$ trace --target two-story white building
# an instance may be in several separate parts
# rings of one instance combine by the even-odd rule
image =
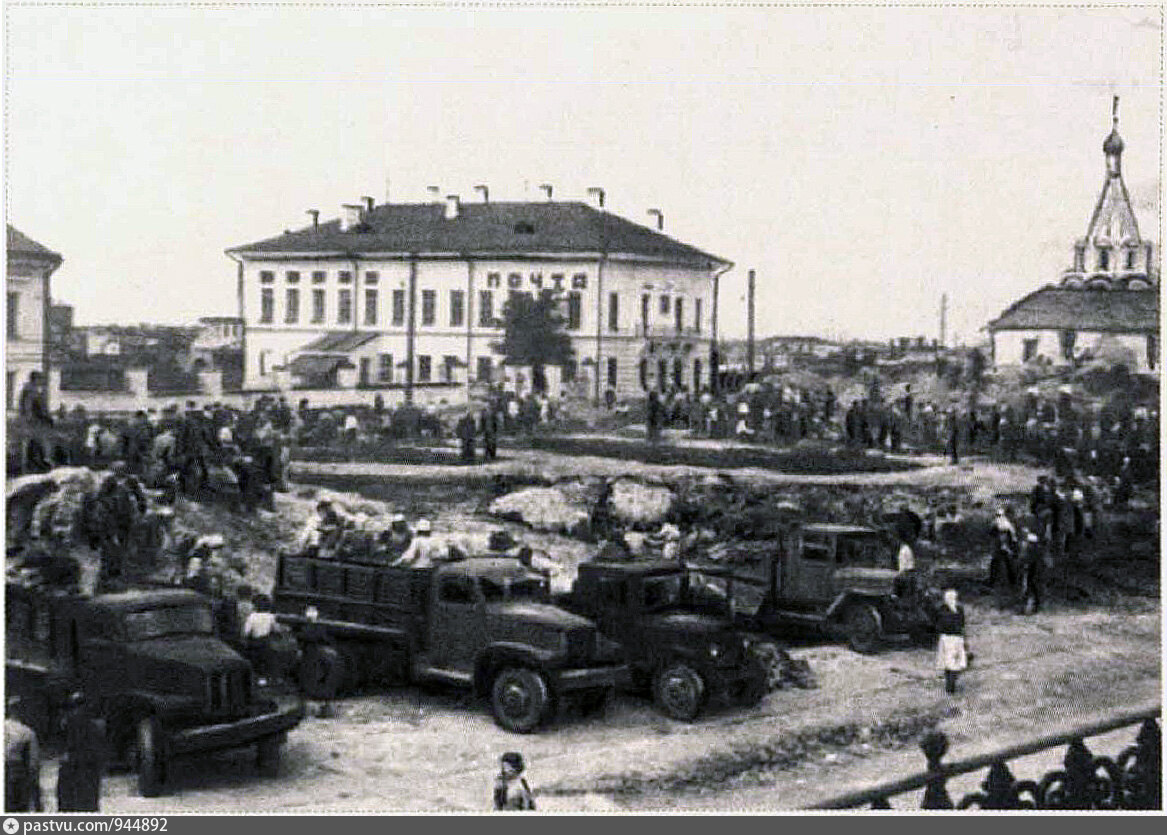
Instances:
[[[47,349],[48,321],[51,301],[50,278],[62,262],[62,257],[9,225],[7,229],[6,308],[6,409],[14,410],[21,390],[33,372],[47,373],[48,353]]]
[[[598,399],[611,389],[620,398],[656,388],[686,387],[695,391],[709,383],[710,348],[716,336],[717,282],[732,263],[603,210],[601,192],[594,202],[463,202],[455,195],[442,202],[374,205],[373,201],[345,206],[343,218],[312,226],[226,251],[238,264],[240,314],[245,324],[245,389],[357,387],[401,389],[410,397],[417,387],[445,387],[452,396],[478,382],[499,382],[503,357],[494,348],[503,336],[502,310],[511,293],[556,292],[576,356],[560,375],[566,389]]]

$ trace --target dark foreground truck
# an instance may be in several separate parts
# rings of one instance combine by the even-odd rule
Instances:
[[[809,627],[846,641],[853,650],[863,653],[874,653],[890,637],[906,635],[919,642],[931,641],[935,634],[934,621],[940,593],[926,586],[919,574],[901,575],[897,570],[895,552],[885,534],[872,528],[840,524],[818,523],[792,526],[781,535],[766,566],[766,596],[749,623],[756,630],[782,637],[793,627]]]
[[[105,722],[107,738],[115,761],[136,768],[140,794],[153,797],[164,791],[170,760],[193,753],[255,745],[259,769],[267,775],[278,770],[281,744],[305,714],[301,699],[257,686],[249,663],[214,635],[210,601],[193,591],[178,589],[146,589],[90,596],[9,582],[6,591],[6,684],[8,692],[21,695],[26,717],[41,735],[53,735],[69,695],[80,690]]]
[[[532,732],[551,717],[558,703],[570,698],[597,705],[604,703],[624,672],[619,647],[602,637],[591,621],[550,604],[546,581],[514,558],[474,557],[424,567],[369,565],[285,554],[281,556],[273,598],[279,619],[293,630],[302,648],[301,687],[312,698],[329,699],[366,681],[405,682],[435,680],[465,686],[488,699],[496,722],[508,731]]]
[[[650,688],[657,708],[672,718],[689,722],[696,718],[712,698],[724,703],[754,705],[773,687],[778,648],[771,640],[738,627],[734,617],[735,578],[728,572],[711,567],[699,568],[659,560],[653,562],[581,563],[571,592],[561,599],[566,607],[596,621],[604,635],[622,644],[635,683],[641,690]]]

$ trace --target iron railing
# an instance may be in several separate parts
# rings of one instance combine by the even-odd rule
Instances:
[[[925,771],[814,804],[813,809],[891,809],[891,798],[924,789],[921,809],[1042,810],[1160,810],[1162,806],[1162,778],[1160,706],[1121,713],[1107,720],[1048,735],[989,753],[949,763],[941,762],[950,744],[943,732],[928,733],[920,744],[928,765]],[[1017,779],[1009,767],[1010,761],[1067,744],[1063,768],[1047,773],[1037,780]],[[1115,758],[1094,755],[1085,744],[1086,739],[1138,724],[1137,738]],[[955,776],[977,772],[989,768],[978,792],[967,794],[954,803],[946,783]]]

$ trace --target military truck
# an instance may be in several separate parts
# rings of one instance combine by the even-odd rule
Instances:
[[[624,672],[619,647],[602,637],[592,622],[550,604],[547,580],[512,557],[470,557],[423,567],[377,565],[283,553],[280,558],[273,600],[278,619],[292,628],[301,646],[300,683],[306,696],[326,700],[365,682],[441,681],[471,688],[488,699],[496,722],[507,730],[527,734],[545,723],[565,699],[579,700],[591,707],[603,704]]]
[[[283,741],[305,714],[300,697],[258,684],[248,663],[213,634],[210,601],[193,591],[173,588],[145,589],[87,596],[75,592],[9,581],[6,591],[6,688],[19,695],[32,714],[24,716],[43,737],[57,731],[68,695],[79,690],[104,722],[114,760],[135,767],[140,794],[154,797],[164,790],[171,760],[188,754],[255,745],[258,769],[267,775],[277,772]]]
[[[716,567],[697,568],[670,561],[640,562],[590,562],[580,564],[577,578],[570,593],[561,598],[566,607],[595,621],[604,635],[622,645],[636,685],[641,689],[650,689],[656,706],[669,717],[684,721],[696,720],[711,699],[737,704],[755,705],[769,691],[778,650],[770,639],[741,629],[734,621],[735,576]]]
[[[756,614],[748,621],[752,627],[767,634],[782,636],[793,626],[807,626],[845,640],[854,651],[873,653],[892,635],[907,635],[919,641],[929,640],[935,634],[933,620],[939,595],[916,578],[900,577],[894,552],[884,533],[871,528],[839,524],[817,523],[791,526],[778,539],[773,557],[767,562],[766,595]]]

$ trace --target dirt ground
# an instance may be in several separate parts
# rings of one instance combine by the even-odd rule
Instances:
[[[969,756],[1026,736],[1101,716],[1115,708],[1157,703],[1161,697],[1159,607],[1148,605],[1145,611],[1055,610],[1025,617],[975,605],[969,611],[969,634],[976,658],[957,695],[946,697],[928,649],[896,649],[865,657],[837,646],[809,644],[794,648],[794,655],[809,660],[820,681],[819,689],[778,691],[754,709],[718,713],[688,725],[656,715],[646,700],[622,694],[602,718],[585,720],[569,715],[537,735],[518,737],[496,728],[483,705],[455,691],[406,688],[344,700],[335,719],[310,718],[290,736],[280,777],[268,780],[254,775],[249,752],[208,757],[180,764],[171,796],[153,799],[137,797],[130,774],[107,777],[102,811],[123,814],[174,812],[327,812],[393,810],[475,812],[489,809],[491,780],[500,753],[513,749],[523,752],[541,810],[556,811],[764,810],[797,808],[923,766],[915,741],[931,726],[945,731],[951,740],[950,758]],[[45,770],[45,788],[51,792],[54,768]]]
[[[840,646],[804,638],[790,643],[793,656],[808,660],[819,681],[818,689],[776,691],[755,708],[710,714],[689,725],[658,716],[646,699],[622,693],[601,717],[566,716],[538,734],[517,737],[494,726],[485,705],[458,691],[409,687],[338,701],[334,718],[308,718],[290,737],[279,777],[266,779],[254,774],[252,752],[223,753],[178,764],[169,796],[149,800],[137,796],[131,775],[107,776],[102,811],[121,814],[176,812],[329,812],[389,810],[471,812],[489,811],[491,782],[502,751],[521,750],[541,810],[568,812],[738,811],[797,808],[890,777],[918,771],[924,763],[916,744],[925,731],[938,727],[951,737],[950,758],[961,758],[1124,708],[1155,704],[1161,699],[1161,641],[1158,591],[1103,607],[1091,602],[1055,604],[1030,617],[996,609],[988,598],[968,601],[969,639],[976,658],[955,696],[945,695],[931,649],[892,647],[875,656],[858,655]],[[296,465],[295,478],[361,491],[345,497],[375,513],[386,508],[432,515],[437,531],[485,530],[498,524],[476,515],[480,502],[474,492],[453,490],[429,466],[307,463]],[[914,472],[817,477],[810,483],[971,485],[988,495],[1025,491],[1036,471],[972,463],[958,468],[927,459],[928,468]],[[248,523],[256,529],[228,532],[228,541],[251,552],[256,580],[271,571],[270,547],[293,532],[310,511],[320,488],[298,487],[278,501],[277,512]],[[511,453],[480,477],[499,472],[658,474],[683,469],[601,459]],[[734,478],[765,483],[802,483],[802,477],[738,469]],[[204,526],[227,525],[220,509],[190,509]],[[48,761],[44,773],[46,796],[54,794],[55,762]],[[565,562],[584,558],[587,545],[577,543]],[[1102,744],[1126,745],[1118,734]],[[561,536],[545,545],[568,548]],[[973,790],[976,781],[965,781],[957,788]]]

